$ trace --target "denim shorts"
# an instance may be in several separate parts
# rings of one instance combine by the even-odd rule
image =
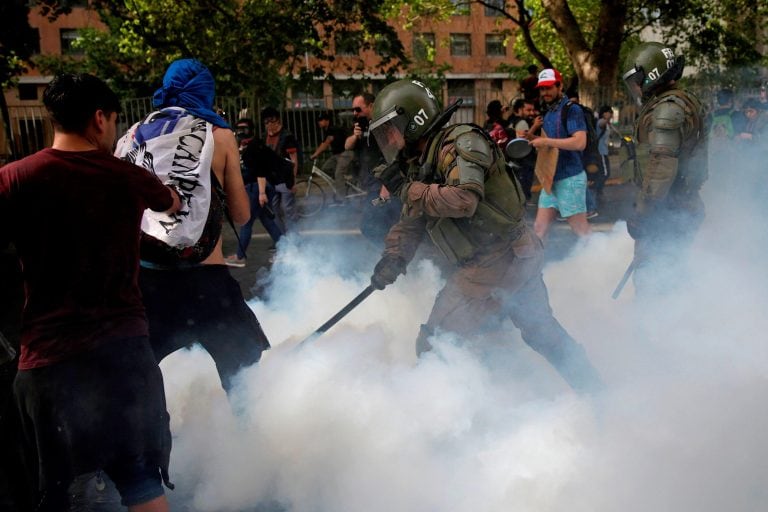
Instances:
[[[561,216],[565,218],[581,213],[586,213],[586,194],[587,182],[586,173],[583,171],[576,175],[553,182],[551,194],[542,189],[539,197],[538,208],[553,208],[559,210]]]

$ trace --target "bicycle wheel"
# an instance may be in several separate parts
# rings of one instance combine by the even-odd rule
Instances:
[[[303,218],[309,217],[315,215],[323,208],[325,199],[325,192],[318,182],[314,180],[310,181],[305,178],[297,181],[295,185],[295,198],[298,215]]]

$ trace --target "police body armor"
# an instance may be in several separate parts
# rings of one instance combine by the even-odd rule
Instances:
[[[651,203],[663,203],[669,207],[683,207],[699,208],[698,192],[708,176],[707,148],[706,109],[695,95],[678,89],[669,89],[650,99],[641,111],[635,134],[637,145],[637,156],[635,170],[635,181],[640,189],[637,206],[638,214],[648,213]]]
[[[467,262],[484,249],[516,241],[525,231],[525,198],[520,185],[515,177],[508,174],[505,158],[498,146],[494,144],[480,127],[469,124],[459,124],[443,129],[430,139],[421,164],[421,178],[428,182],[457,186],[477,192],[481,197],[474,215],[468,218],[448,218],[430,219],[427,225],[427,232],[434,243],[452,262],[460,264]]]

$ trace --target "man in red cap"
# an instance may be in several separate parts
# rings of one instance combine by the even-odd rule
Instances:
[[[558,210],[562,217],[566,219],[573,231],[580,236],[590,235],[591,230],[587,220],[586,199],[587,176],[579,153],[587,146],[587,128],[581,107],[573,102],[568,108],[564,124],[562,118],[562,110],[569,101],[563,94],[562,75],[555,69],[544,69],[539,73],[537,86],[539,90],[541,102],[546,111],[543,120],[542,130],[544,135],[532,139],[531,144],[537,148],[546,147],[557,148],[559,152],[551,192],[541,190],[534,227],[535,233],[543,240],[551,223],[556,217]]]

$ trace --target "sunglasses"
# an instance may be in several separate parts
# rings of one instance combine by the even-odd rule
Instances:
[[[352,111],[356,113],[360,113],[362,112],[362,108],[360,107],[354,107],[353,106]]]
[[[277,119],[274,119],[275,118],[271,119],[266,119],[264,122],[265,126],[267,124],[274,124],[279,122],[281,120]]]

